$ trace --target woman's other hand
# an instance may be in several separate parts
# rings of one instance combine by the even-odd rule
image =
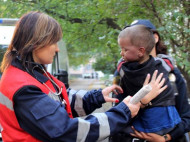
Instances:
[[[121,87],[117,85],[113,84],[115,85],[112,85],[103,89],[102,92],[104,98],[106,102],[114,102],[118,103],[120,101],[118,99],[109,97],[109,94],[112,92],[117,95],[119,93],[123,93],[123,91]]]

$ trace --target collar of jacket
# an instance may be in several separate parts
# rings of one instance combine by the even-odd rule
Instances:
[[[32,67],[36,67],[33,69],[32,72],[27,71],[23,66],[18,58],[15,58],[11,64],[13,66],[28,73],[39,81],[39,82],[44,83],[48,81],[48,79],[43,73],[40,68],[41,67],[37,67],[34,66],[38,66],[40,65],[34,62],[31,62]],[[42,66],[41,64],[40,66]]]
[[[150,64],[150,60],[153,60],[153,57],[150,55],[149,54],[149,59],[145,62],[141,64],[140,64],[137,62],[126,62],[122,64],[122,65],[126,67],[130,70],[137,70],[142,68],[148,64],[149,62]]]

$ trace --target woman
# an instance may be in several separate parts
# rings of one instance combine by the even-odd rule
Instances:
[[[139,110],[140,104],[133,105],[129,103],[130,97],[126,98],[116,107],[104,113],[94,114],[81,118],[72,118],[76,116],[80,116],[85,113],[88,114],[92,112],[97,108],[101,107],[105,101],[118,101],[115,99],[109,98],[109,93],[115,90],[122,92],[121,88],[115,85],[106,88],[102,90],[92,90],[88,92],[76,91],[72,97],[71,107],[64,84],[55,78],[46,71],[45,65],[52,63],[54,56],[59,50],[57,43],[62,37],[62,33],[60,25],[52,18],[45,14],[40,12],[29,12],[21,17],[21,18],[17,24],[11,43],[4,56],[1,66],[1,70],[3,73],[0,84],[0,122],[3,128],[2,135],[4,142],[9,141],[25,141],[29,142],[38,141],[70,141],[99,141],[121,130],[129,122],[131,118],[135,116]],[[162,75],[160,75],[156,79],[157,73],[155,72],[150,83],[152,87],[151,95],[156,96],[166,88],[166,86],[162,87],[164,81],[161,79]],[[148,76],[145,82],[147,83],[151,76]]]

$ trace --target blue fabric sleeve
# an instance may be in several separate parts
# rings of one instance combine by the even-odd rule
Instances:
[[[178,124],[174,130],[169,133],[171,135],[172,139],[173,140],[174,140],[181,136],[185,133],[190,131],[190,106],[188,103],[187,95],[188,97],[187,91],[187,87],[185,81],[181,75],[181,74],[179,70],[180,69],[174,68],[174,71],[173,71],[176,77],[176,83],[179,95],[177,95],[175,99],[176,103],[176,108],[180,116],[182,121]]]
[[[83,107],[86,113],[86,114],[90,114],[91,113],[96,109],[102,107],[102,104],[106,102],[105,101],[102,93],[102,89],[98,89],[100,90],[92,90],[87,92],[83,98]]]
[[[70,104],[71,104],[71,109],[74,117],[78,117],[79,116],[75,107],[76,103],[76,97],[80,98],[80,102],[78,108],[80,105],[80,110],[83,110],[85,113],[85,115],[92,113],[95,109],[102,107],[102,104],[106,102],[105,101],[102,93],[102,89],[96,90],[87,91],[85,90],[78,90],[78,91],[70,89],[69,91],[73,90],[72,91],[72,93],[67,92],[69,93],[67,94],[71,95],[68,97],[72,97]],[[80,93],[81,95],[79,95]],[[82,94],[81,93],[82,91]]]
[[[85,118],[69,118],[69,117],[64,107],[61,103],[53,100],[47,95],[43,93],[40,89],[34,86],[25,86],[15,93],[13,98],[14,104],[14,110],[20,126],[24,130],[36,138],[42,141],[50,142],[57,141],[65,141],[74,142],[82,135],[78,135],[86,131],[85,127],[81,127],[81,125],[84,126],[88,125],[89,127],[86,136],[86,141],[95,141],[101,136],[100,130],[105,124],[100,121],[101,116],[106,116],[109,125],[105,126],[110,129],[109,134],[102,136],[103,138],[115,133],[119,132],[122,128],[126,126],[130,120],[131,116],[130,111],[127,106],[123,103],[121,103],[117,106],[111,109],[105,113],[99,113],[95,115],[90,115]],[[97,101],[102,100],[102,98],[97,98]]]
[[[130,120],[131,116],[131,113],[128,107],[126,107],[126,105],[122,102],[120,103],[116,106],[112,108],[105,113],[109,116],[110,116],[109,118],[109,122],[110,126],[114,126],[109,128],[112,130],[111,131],[111,135],[113,135],[119,132],[129,125],[131,118]],[[127,115],[130,117],[126,117],[126,113],[127,111]],[[115,112],[113,117],[112,114],[113,116],[113,111],[114,112]],[[125,119],[122,118],[125,117]],[[116,120],[118,121],[115,121]]]

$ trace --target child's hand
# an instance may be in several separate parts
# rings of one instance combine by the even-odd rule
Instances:
[[[106,102],[114,102],[118,103],[120,101],[118,99],[109,97],[109,94],[112,92],[117,95],[119,93],[117,92],[122,93],[123,93],[123,91],[121,87],[117,85],[113,85],[108,87],[107,87],[102,90],[102,93],[104,98]]]
[[[149,84],[151,85],[152,89],[141,101],[143,104],[147,104],[153,99],[156,97],[163,91],[167,88],[167,85],[163,86],[165,81],[165,78],[162,78],[163,74],[164,73],[160,73],[158,77],[156,77],[158,72],[156,69],[153,74],[152,78]],[[148,74],[144,82],[144,85],[148,84],[148,83],[150,79],[150,74]]]

